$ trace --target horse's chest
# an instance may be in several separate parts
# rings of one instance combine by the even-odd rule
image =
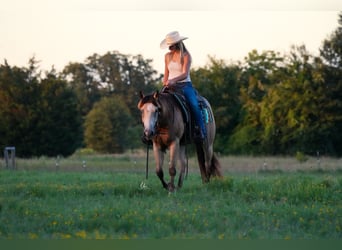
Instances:
[[[168,147],[170,144],[172,140],[171,140],[169,135],[167,134],[159,134],[156,139],[157,139],[157,140],[159,144],[165,146],[163,147]]]
[[[171,143],[171,142],[175,140],[174,135],[167,129],[159,129],[158,131],[158,135],[156,137],[157,142],[164,147],[169,147]]]

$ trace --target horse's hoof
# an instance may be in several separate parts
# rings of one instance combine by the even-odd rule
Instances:
[[[168,183],[168,191],[170,192],[174,192],[175,191],[175,187],[173,183]]]

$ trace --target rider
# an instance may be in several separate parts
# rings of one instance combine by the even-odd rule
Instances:
[[[206,135],[206,131],[194,88],[193,88],[190,76],[191,55],[184,45],[183,40],[187,39],[187,37],[180,36],[176,30],[167,34],[164,40],[159,44],[162,49],[168,48],[170,50],[165,55],[165,68],[163,82],[163,86],[174,87],[181,88],[190,106],[193,115],[194,115],[196,124],[195,131],[197,139],[204,140]]]

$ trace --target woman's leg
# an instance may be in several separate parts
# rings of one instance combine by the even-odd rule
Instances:
[[[206,131],[199,106],[197,99],[196,94],[192,86],[192,83],[190,82],[186,84],[186,85],[183,89],[184,94],[190,106],[192,112],[195,118],[196,124],[196,125],[200,127],[202,132],[203,138],[202,138],[203,140],[206,135]]]

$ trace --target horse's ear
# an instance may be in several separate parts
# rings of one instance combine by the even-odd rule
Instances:
[[[157,90],[155,93],[154,91],[153,97],[156,101],[157,100],[159,96],[159,92]]]
[[[144,95],[142,91],[139,92],[140,98],[141,99],[145,98],[144,97]]]

